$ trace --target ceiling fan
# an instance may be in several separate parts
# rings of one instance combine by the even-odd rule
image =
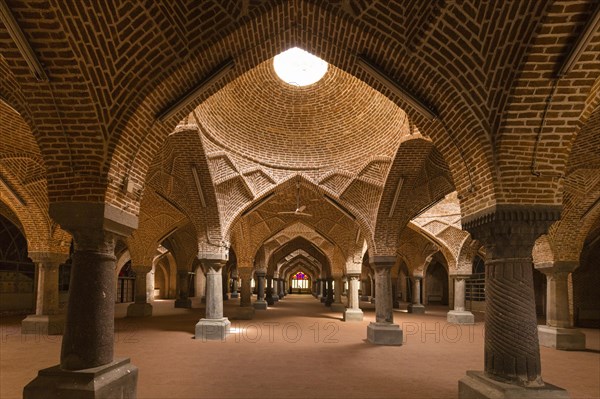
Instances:
[[[300,182],[299,179],[296,183],[296,207],[295,211],[281,211],[277,213],[280,214],[284,214],[301,216],[305,216],[312,217],[312,214],[310,214],[303,211],[307,208],[306,207],[305,205],[300,206]]]

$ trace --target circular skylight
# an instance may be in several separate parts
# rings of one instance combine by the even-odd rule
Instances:
[[[329,65],[325,61],[299,48],[295,47],[274,56],[274,68],[277,75],[285,82],[291,85],[300,86],[306,86],[315,83],[321,79],[327,71]]]

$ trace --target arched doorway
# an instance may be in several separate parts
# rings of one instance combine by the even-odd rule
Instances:
[[[0,214],[0,310],[19,310],[28,311],[34,308],[35,304],[34,286],[35,282],[35,266],[27,256],[27,241],[17,226]]]
[[[445,267],[438,261],[433,261],[428,267],[426,272],[425,297],[424,299],[426,304],[441,305],[448,305],[449,288],[448,281],[448,274]]]

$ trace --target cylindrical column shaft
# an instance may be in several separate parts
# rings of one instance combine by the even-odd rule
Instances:
[[[420,305],[421,303],[421,277],[418,276],[413,278],[413,304]]]
[[[265,290],[265,275],[263,274],[256,273],[257,281],[257,300],[263,301],[264,300]]]
[[[78,370],[96,367],[113,362],[114,325],[115,273],[114,239],[111,234],[105,234],[96,245],[86,245],[82,250],[76,240],[75,251],[72,256],[72,262],[69,299],[67,310],[67,320],[62,343],[61,356],[61,368],[67,370]]]
[[[465,311],[465,277],[456,277],[454,280],[454,311]]]
[[[36,300],[36,315],[54,315],[59,313],[59,295],[58,280],[59,264],[57,263],[45,262],[36,262],[36,266],[38,270],[37,297]]]
[[[350,293],[349,294],[350,301],[350,305],[351,309],[359,310],[359,297],[358,293],[359,289],[359,276],[350,276],[349,287]]]
[[[489,375],[502,379],[510,379],[521,385],[530,386],[539,386],[543,383],[541,379],[541,367],[533,287],[533,279],[531,259],[512,258],[514,259],[498,259],[486,261],[486,297],[485,372]]]
[[[241,290],[240,307],[249,307],[252,305],[251,302],[251,269],[239,269],[238,272],[241,278]]]
[[[223,290],[222,277],[223,279],[221,268],[223,264],[219,262],[209,262],[206,267],[207,271],[206,278],[207,276],[206,295],[206,319],[219,319],[223,318]]]
[[[548,326],[563,328],[567,328],[571,327],[569,314],[568,291],[568,272],[556,272],[547,274],[547,310],[546,321]]]
[[[376,322],[381,323],[393,323],[392,295],[391,288],[391,276],[390,271],[391,267],[387,264],[383,265],[374,264],[375,274],[375,287],[376,299],[375,303],[376,311]]]

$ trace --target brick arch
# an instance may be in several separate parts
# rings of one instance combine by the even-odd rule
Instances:
[[[358,229],[360,235],[369,238],[373,237],[362,217],[358,214],[355,221],[350,218],[325,200],[323,195],[328,195],[333,199],[333,194],[303,174],[296,174],[287,178],[241,209],[229,224],[230,228],[225,231],[225,237],[229,236],[232,243],[237,242],[236,251],[247,251],[247,257],[252,257],[259,247],[276,235],[298,223],[298,219],[293,216],[280,215],[278,211],[289,211],[295,208],[296,183],[300,183],[302,203],[307,206],[306,212],[310,212],[313,216],[305,219],[301,219],[299,223],[314,231],[325,241],[338,248],[344,256],[348,253],[355,240]],[[345,200],[338,201],[345,205]]]
[[[427,122],[412,110],[408,111],[422,132],[432,137],[447,158],[458,190],[465,194],[466,211],[475,211],[481,204],[495,201],[491,148],[488,138],[479,136],[481,132],[489,130],[484,122],[489,111],[478,109],[487,97],[482,91],[480,83],[489,91],[493,91],[495,82],[486,82],[486,70],[481,71],[471,59],[470,54],[474,49],[484,54],[483,46],[470,43],[465,47],[465,35],[455,30],[455,19],[469,19],[477,32],[479,19],[474,17],[471,9],[464,10],[457,6],[448,8],[442,15],[445,23],[452,25],[448,37],[438,28],[436,39],[453,43],[448,52],[438,52],[438,41],[427,42],[424,36],[411,34],[398,24],[393,24],[400,32],[380,22],[374,27],[367,21],[375,21],[374,16],[345,14],[335,6],[321,6],[312,2],[295,1],[271,6],[259,7],[247,14],[240,29],[228,31],[229,35],[211,41],[209,46],[197,40],[179,65],[164,68],[165,73],[157,73],[155,81],[146,84],[137,97],[125,102],[128,107],[113,130],[116,134],[111,146],[116,149],[111,159],[108,173],[111,178],[128,174],[136,182],[142,182],[157,144],[174,128],[176,120],[166,124],[152,123],[151,117],[209,73],[211,69],[230,56],[236,56],[236,66],[233,73],[179,115],[180,117],[228,82],[273,56],[291,44],[300,46],[320,56],[339,68],[367,82],[402,106],[407,104],[364,74],[355,63],[357,54],[365,53],[383,66],[395,80],[414,83],[410,87],[423,87],[428,93],[436,93],[435,106],[449,123]],[[107,191],[108,200],[122,205],[129,202],[112,184]],[[406,58],[404,37],[409,35],[417,52]],[[514,60],[508,57],[505,63],[487,63],[488,68],[512,68]],[[509,20],[498,18],[503,22],[498,29],[500,36],[510,28]],[[540,11],[527,9],[523,13],[536,15]],[[474,164],[478,165],[477,173],[470,170]],[[437,53],[440,59],[431,58],[431,53]],[[455,66],[463,60],[470,60],[464,65]],[[185,38],[185,32],[181,31],[178,39]],[[473,184],[478,188],[476,192],[472,191]],[[397,17],[404,19],[401,11]]]
[[[579,260],[587,236],[600,216],[600,177],[598,173],[600,169],[600,106],[600,93],[599,91],[593,103],[596,107],[581,128],[574,141],[567,165],[562,199],[563,207],[561,214],[561,218],[550,227],[546,238],[549,242],[555,261],[575,261]],[[600,88],[600,76],[597,80],[597,87]]]
[[[281,245],[278,249],[273,252],[267,261],[268,269],[272,275],[275,267],[283,258],[298,249],[301,249],[316,259],[323,267],[322,273],[324,273],[329,276],[331,275],[332,267],[331,261],[325,253],[312,242],[303,237],[297,237]]]
[[[377,210],[374,233],[374,241],[375,247],[371,249],[371,256],[385,255],[392,256],[397,253],[400,242],[400,236],[408,222],[426,207],[443,199],[446,195],[455,190],[446,163],[440,153],[429,139],[420,135],[416,135],[405,139],[399,147],[387,177],[386,181]]]
[[[576,3],[564,0],[549,2],[538,2],[544,9],[543,16],[535,31],[517,74],[513,74],[514,81],[504,105],[504,110],[496,131],[495,144],[499,149],[497,158],[499,180],[502,187],[500,201],[508,203],[529,203],[533,201],[542,204],[561,204],[568,159],[574,139],[597,105],[599,88],[597,48],[600,43],[600,36],[598,32],[593,33],[589,44],[570,73],[562,77],[557,77],[558,70],[578,38],[597,5],[596,1],[583,1]],[[556,43],[550,47],[549,42]]]
[[[299,255],[281,265],[279,271],[280,275],[286,275],[286,279],[289,279],[290,274],[298,271],[302,268],[306,270],[310,274],[313,281],[321,274],[322,270],[315,267],[309,260],[309,259],[302,255]]]

